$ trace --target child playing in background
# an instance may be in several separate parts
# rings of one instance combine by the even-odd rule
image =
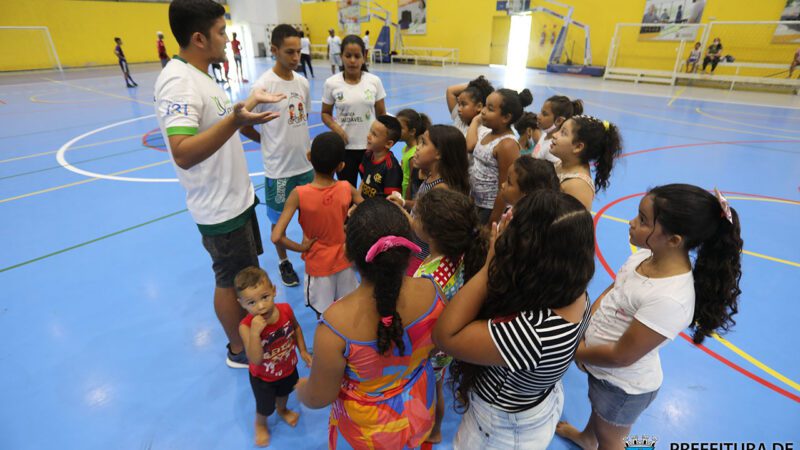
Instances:
[[[453,120],[453,125],[461,131],[465,136],[474,117],[478,115],[486,103],[486,98],[495,90],[490,82],[483,76],[479,77],[466,83],[449,86],[446,91],[446,98],[448,109]]]
[[[513,207],[522,197],[535,191],[541,189],[559,190],[559,182],[554,165],[548,161],[535,159],[529,155],[524,155],[515,160],[511,170],[508,171],[508,175],[506,181],[502,183],[501,196],[506,204]]]
[[[405,144],[401,154],[401,163],[403,172],[402,193],[404,198],[409,199],[414,197],[408,196],[411,177],[411,173],[414,168],[412,160],[416,152],[419,137],[432,125],[427,115],[419,113],[412,109],[402,109],[396,116],[402,126],[401,139]]]
[[[518,141],[521,149],[520,152],[521,155],[530,155],[533,151],[540,133],[537,120],[537,115],[530,112],[524,112],[518,121],[514,124],[514,128],[519,136]]]
[[[518,157],[520,149],[511,127],[522,116],[523,108],[532,102],[532,95],[527,88],[520,93],[509,89],[501,89],[494,92],[487,97],[486,105],[473,120],[467,135],[467,150],[474,155],[474,163],[470,168],[470,179],[472,194],[478,208],[479,216],[482,224],[490,224],[499,220],[505,206],[498,193],[502,184],[507,178],[507,171]]]
[[[590,212],[595,193],[606,189],[609,185],[609,181],[614,162],[620,153],[622,147],[621,136],[617,127],[611,123],[591,116],[581,115],[572,117],[564,123],[552,141],[551,153],[561,161],[561,165],[557,168],[561,189],[579,200]],[[593,163],[595,170],[594,183],[591,177],[591,167]]]
[[[296,349],[299,349],[301,358],[310,366],[312,358],[307,351],[302,331],[289,305],[285,303],[275,303],[276,289],[262,269],[253,266],[244,269],[235,276],[234,283],[239,302],[248,314],[241,322],[239,330],[249,362],[250,382],[256,401],[255,444],[262,447],[269,445],[270,435],[266,419],[277,409],[278,416],[293,428],[297,425],[299,414],[287,408],[288,396],[293,390],[298,378],[296,367],[298,361]]]
[[[473,201],[463,193],[448,189],[435,189],[418,200],[414,209],[413,228],[416,235],[429,246],[430,253],[414,273],[414,277],[430,277],[435,281],[449,301],[463,285],[467,281],[479,270],[484,263],[488,246],[488,237],[484,229],[480,225]],[[436,399],[435,422],[427,442],[436,443],[441,442],[441,427],[444,411],[443,381],[446,368],[453,359],[444,352],[437,352],[431,359],[436,377]]]
[[[367,139],[367,150],[359,166],[359,171],[362,181],[359,189],[363,198],[386,197],[394,192],[401,192],[403,176],[401,167],[391,151],[391,147],[400,139],[402,131],[401,125],[397,118],[387,115],[380,115],[371,125]]]
[[[592,413],[584,431],[579,431],[567,422],[559,423],[556,433],[585,448],[619,448],[639,416],[655,398],[664,378],[658,352],[688,326],[693,330],[693,342],[699,344],[716,330],[727,331],[734,323],[732,317],[738,310],[740,290],[742,241],[738,214],[717,191],[715,196],[699,187],[683,184],[672,184],[654,188],[641,200],[638,214],[630,222],[630,243],[640,248],[623,264],[614,282],[592,305],[592,315],[583,341],[576,352],[576,362],[582,364],[588,374]],[[689,257],[696,250],[696,258]]]
[[[307,306],[314,310],[318,317],[336,300],[353,291],[357,285],[355,273],[345,255],[344,246],[344,225],[351,203],[359,203],[363,200],[357,190],[347,181],[335,181],[334,176],[344,165],[345,143],[335,132],[327,132],[319,135],[314,139],[308,156],[314,168],[314,177],[311,183],[296,187],[288,197],[282,213],[272,233],[272,242],[281,244],[287,249],[302,253],[306,273],[304,281]],[[298,244],[284,234],[296,211],[300,211],[298,221],[303,231],[303,242]]]
[[[139,85],[132,79],[130,74],[128,64],[122,49],[122,41],[120,37],[115,37],[114,40],[116,44],[114,51],[115,54],[118,58],[118,62],[122,71],[127,87],[135,87]]]
[[[533,150],[532,155],[538,159],[545,159],[552,162],[557,166],[561,163],[557,158],[553,157],[550,151],[552,143],[552,138],[564,122],[574,115],[578,115],[583,113],[583,103],[580,99],[572,100],[564,96],[552,96],[545,101],[537,118],[538,128],[539,126],[538,134],[534,133],[534,138],[537,142]]]

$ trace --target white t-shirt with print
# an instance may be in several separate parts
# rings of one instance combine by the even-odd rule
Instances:
[[[302,37],[304,38],[301,38],[301,54],[310,55],[310,39],[306,37]]]
[[[367,145],[367,137],[371,124],[375,119],[375,103],[385,98],[386,93],[379,77],[368,72],[362,72],[360,82],[354,85],[345,82],[343,72],[339,72],[326,80],[324,85],[322,103],[335,106],[334,116],[337,122],[344,130],[348,137],[347,149],[364,150]]]
[[[470,124],[463,121],[460,117],[458,113],[458,107],[455,105],[451,111],[451,117],[453,121],[453,126],[459,129],[465,137],[468,131]]]
[[[169,143],[169,135],[196,135],[207,130],[232,112],[232,105],[228,96],[210,76],[180,58],[176,57],[171,60],[160,73],[156,81],[154,92],[156,113],[159,125],[180,183],[186,191],[186,204],[196,224],[203,225],[216,225],[237,217],[254,204],[255,197],[253,185],[250,179],[241,139],[238,132],[233,135],[213,154],[205,160],[186,170],[179,167],[175,163]]]
[[[257,105],[255,112],[276,111],[280,113],[280,117],[260,126],[261,144],[265,176],[272,179],[287,178],[310,171],[312,167],[306,155],[310,148],[310,137],[308,125],[308,118],[311,108],[310,90],[308,80],[304,77],[292,71],[293,78],[290,82],[281,78],[270,68],[253,84],[253,89],[262,88],[268,92],[277,94],[283,93],[287,98],[277,103]]]
[[[341,53],[341,39],[337,36],[329,36],[327,39],[327,43],[329,47],[329,56],[335,55]]]
[[[365,45],[365,49],[368,50],[370,49],[370,35],[366,35],[363,37],[363,41]]]
[[[668,339],[630,366],[619,368],[608,368],[586,365],[586,369],[595,377],[609,382],[619,387],[629,394],[640,394],[652,392],[660,387],[663,377],[658,350],[691,324],[693,318],[695,301],[694,281],[692,272],[665,278],[648,278],[636,272],[636,268],[651,255],[651,250],[643,249],[630,256],[617,275],[613,289],[603,298],[600,306],[591,318],[585,336],[587,347],[617,343],[634,319]]]

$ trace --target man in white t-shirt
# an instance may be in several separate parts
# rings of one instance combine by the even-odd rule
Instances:
[[[300,33],[290,25],[282,24],[274,28],[271,37],[271,52],[276,58],[273,68],[264,73],[254,84],[254,90],[261,89],[270,92],[284,94],[287,98],[277,103],[257,106],[257,111],[274,111],[280,113],[280,118],[260,127],[260,133],[252,127],[245,127],[241,132],[254,141],[261,143],[265,175],[265,203],[267,207],[267,215],[274,228],[283,210],[286,199],[294,188],[311,182],[314,177],[313,167],[307,157],[307,153],[310,149],[310,137],[308,123],[311,101],[308,80],[294,71],[299,66],[301,51]],[[287,286],[297,286],[300,280],[287,257],[286,249],[278,243],[274,243],[280,261],[279,268],[283,284]]]
[[[329,29],[329,36],[327,39],[328,53],[331,64],[332,74],[336,74],[336,68],[342,66],[341,51],[341,39],[335,35],[334,29]]]
[[[254,91],[246,101],[232,105],[227,95],[206,72],[208,64],[225,62],[225,48],[228,41],[225,31],[224,8],[212,0],[174,0],[169,7],[170,27],[180,47],[179,54],[166,65],[157,78],[154,92],[156,115],[179,181],[186,192],[187,207],[202,236],[202,242],[212,259],[215,276],[214,308],[229,340],[227,363],[230,367],[247,368],[248,362],[238,330],[240,321],[246,316],[239,304],[233,284],[234,276],[245,267],[258,265],[258,255],[262,252],[257,220],[253,211],[257,202],[238,131],[243,126],[266,123],[278,117],[276,111],[252,112],[258,104],[279,102],[285,96],[269,94],[262,90]]]

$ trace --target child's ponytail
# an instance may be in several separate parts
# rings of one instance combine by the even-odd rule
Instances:
[[[622,146],[622,139],[618,128],[612,123],[591,116],[579,115],[571,118],[575,124],[576,140],[584,143],[584,148],[580,155],[581,163],[595,162],[595,188],[597,192],[604,190],[609,186],[609,181],[614,162],[621,152]]]
[[[652,196],[655,221],[659,223],[666,232],[682,236],[686,251],[697,250],[693,271],[695,294],[695,306],[693,322],[693,341],[699,344],[708,336],[717,330],[727,331],[735,323],[732,316],[738,312],[739,283],[741,276],[741,256],[743,244],[740,234],[740,225],[738,213],[710,193],[696,186],[684,184],[672,184],[654,188],[647,194]]]
[[[740,224],[738,214],[734,209],[730,208],[732,223],[723,216],[715,234],[699,246],[693,271],[695,291],[695,308],[693,330],[693,341],[700,344],[704,338],[716,330],[726,331],[735,324],[732,316],[738,312],[738,298],[741,293],[739,282],[741,278],[741,256],[743,244],[740,234]]]

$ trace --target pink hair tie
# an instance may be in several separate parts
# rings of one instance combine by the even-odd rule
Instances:
[[[721,208],[721,217],[725,219],[732,224],[733,220],[731,209],[729,204],[727,200],[717,188],[715,187],[714,191]]]
[[[386,327],[392,326],[391,325],[393,321],[393,316],[389,315],[391,316],[385,316],[381,318],[381,323]]]
[[[417,253],[421,251],[420,247],[405,238],[391,235],[382,237],[371,246],[366,255],[365,260],[366,262],[370,263],[380,254],[392,248],[399,247],[404,247],[410,249],[412,252]]]

